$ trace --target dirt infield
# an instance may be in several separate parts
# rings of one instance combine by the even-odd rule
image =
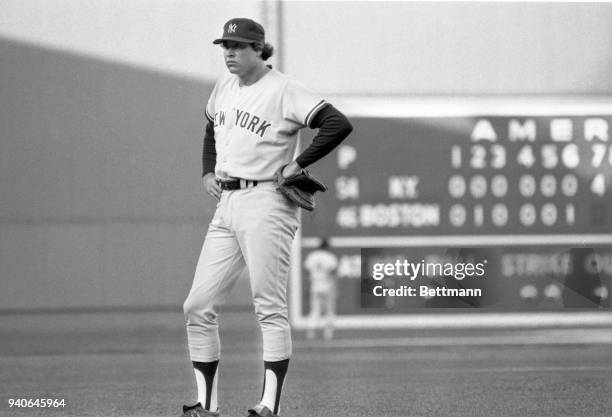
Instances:
[[[339,331],[337,338],[329,342],[306,341],[301,334],[295,334],[294,353],[281,407],[281,417],[435,416],[439,417],[512,416],[567,417],[608,416],[612,406],[612,329],[557,329],[531,330],[437,330]],[[193,376],[188,359],[181,312],[139,312],[135,313],[8,314],[0,316],[0,416],[178,416],[180,406],[194,399]],[[259,336],[253,314],[247,311],[227,311],[221,322],[223,354],[220,371],[219,394],[222,416],[244,416],[246,408],[257,402],[263,374]],[[9,407],[9,399],[65,399],[65,406],[56,408]]]

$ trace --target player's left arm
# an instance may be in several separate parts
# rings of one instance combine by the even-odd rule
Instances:
[[[328,154],[342,142],[352,131],[353,127],[348,118],[331,104],[327,104],[320,109],[312,119],[309,127],[315,129],[319,129],[311,144],[291,163],[283,170],[283,176],[291,175],[296,173],[322,158]]]

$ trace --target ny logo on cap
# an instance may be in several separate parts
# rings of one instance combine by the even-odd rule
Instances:
[[[235,32],[237,28],[237,24],[229,24],[228,27],[228,33],[235,33]]]

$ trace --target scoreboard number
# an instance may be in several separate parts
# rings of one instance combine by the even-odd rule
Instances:
[[[491,191],[494,196],[498,198],[502,198],[505,197],[508,191],[508,182],[505,176],[500,174],[493,177],[491,183]]]
[[[574,169],[579,166],[580,161],[579,150],[577,144],[568,144],[563,148],[562,155],[562,160],[566,168]]]
[[[561,185],[562,189],[563,195],[567,197],[573,197],[577,194],[578,188],[578,181],[575,175],[571,174],[568,174],[563,177]]]
[[[523,175],[519,181],[519,186],[520,194],[524,197],[531,197],[535,195],[536,189],[536,183],[535,178],[531,175]]]
[[[552,144],[547,144],[542,146],[541,150],[542,166],[547,169],[553,169],[557,166],[559,158],[557,152],[557,146]]]
[[[476,145],[471,148],[471,152],[472,156],[470,162],[470,167],[473,169],[482,169],[486,167],[486,150],[484,146],[480,145]]]
[[[529,145],[524,145],[520,150],[517,156],[517,160],[518,164],[523,166],[527,168],[531,168],[535,163],[535,156],[532,147]]]
[[[601,172],[594,177],[592,182],[591,183],[590,189],[592,193],[600,197],[604,196],[606,192],[606,184],[605,177]]]
[[[592,147],[593,154],[591,162],[592,167],[597,168],[601,166],[606,154],[608,148],[606,145],[602,144],[594,144]]]

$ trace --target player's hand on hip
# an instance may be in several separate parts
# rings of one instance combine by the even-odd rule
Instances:
[[[298,165],[296,161],[292,161],[292,162],[285,166],[282,172],[283,177],[287,177],[299,173],[302,168]]]
[[[203,184],[205,189],[207,193],[219,200],[221,195],[222,190],[216,180],[215,174],[211,172],[206,174],[203,178]]]

